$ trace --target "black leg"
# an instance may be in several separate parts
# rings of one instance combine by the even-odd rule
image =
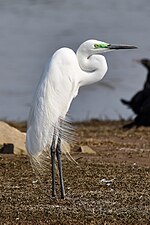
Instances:
[[[65,195],[64,184],[63,180],[62,167],[61,152],[61,140],[59,135],[58,140],[58,141],[56,149],[56,155],[58,163],[59,176],[60,180],[60,186],[61,194],[61,198],[64,199]]]
[[[55,145],[55,136],[54,134],[53,139],[51,147],[51,157],[52,171],[52,197],[56,197],[56,193],[55,178],[55,156],[56,152]]]

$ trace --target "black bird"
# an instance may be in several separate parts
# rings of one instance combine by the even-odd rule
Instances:
[[[150,88],[150,59],[143,59],[139,60],[135,60],[140,63],[144,66],[145,66],[148,71],[146,80],[144,84],[144,89],[149,88]]]
[[[132,109],[134,113],[138,115],[139,114],[141,109],[140,109],[142,105],[145,100],[150,95],[148,90],[150,89],[150,59],[143,59],[139,60],[135,60],[140,63],[147,68],[148,72],[147,77],[142,90],[138,92],[132,97],[130,101],[123,99],[121,99],[121,102],[126,105],[131,109]]]
[[[129,129],[135,126],[137,127],[142,126],[150,126],[150,89],[146,89],[142,91],[144,92],[142,93],[146,92],[145,97],[145,98],[141,104],[140,108],[139,106],[139,111],[137,115],[133,121],[134,122],[132,122],[128,124],[123,126],[123,128]]]

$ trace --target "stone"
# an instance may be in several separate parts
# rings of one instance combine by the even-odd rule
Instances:
[[[87,146],[80,146],[78,151],[86,154],[96,154],[96,153],[91,147]]]
[[[25,146],[26,134],[21,132],[15,128],[2,121],[0,121],[0,147],[4,153],[10,152],[9,153],[13,152],[15,154],[27,154],[26,148]],[[13,148],[12,146],[13,144]]]
[[[14,145],[10,143],[6,144],[4,143],[3,147],[0,149],[0,153],[5,154],[13,154],[14,152]]]

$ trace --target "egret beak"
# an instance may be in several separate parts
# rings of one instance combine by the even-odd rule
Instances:
[[[126,49],[135,49],[138,47],[131,45],[115,45],[111,44],[106,47],[109,49],[113,49],[111,50],[115,49],[113,50]]]

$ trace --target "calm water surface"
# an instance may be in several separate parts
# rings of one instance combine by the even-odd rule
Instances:
[[[134,59],[139,59],[143,57],[150,57],[150,0],[128,0],[124,1],[116,0],[112,1],[96,0],[36,0],[0,0],[0,76],[1,80],[0,85],[0,118],[19,120],[27,119],[30,106],[35,89],[47,59],[59,48],[64,46],[69,47],[76,51],[81,42],[91,38],[102,40],[110,43],[131,44],[137,45],[139,49],[135,50],[105,53],[108,63],[109,69],[105,77],[100,83],[90,86],[82,88],[79,95],[72,104],[70,111],[71,116],[73,120],[79,120],[88,119],[93,117],[103,119],[107,118],[112,119],[127,118],[133,115],[132,112],[120,103],[120,98],[123,97],[129,99],[135,92],[141,88],[145,79],[146,71],[143,67],[134,62]]]

